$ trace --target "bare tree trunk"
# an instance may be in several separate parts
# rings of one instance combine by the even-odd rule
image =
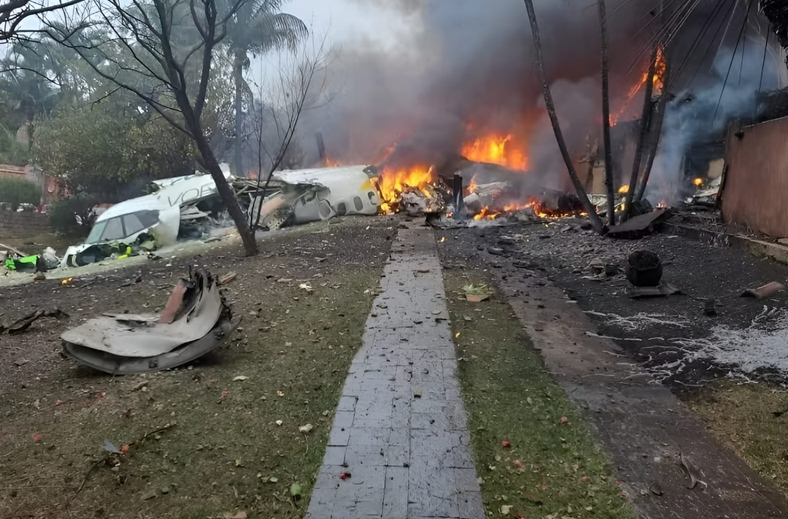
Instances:
[[[599,13],[601,30],[602,92],[603,130],[603,139],[605,163],[605,182],[607,190],[608,221],[610,226],[615,225],[615,190],[613,175],[612,148],[610,130],[610,113],[609,90],[607,34],[606,11],[605,0],[598,0]]]
[[[624,212],[622,216],[622,221],[626,221],[630,217],[633,197],[641,167],[643,151],[647,134],[651,123],[653,83],[656,70],[656,62],[658,54],[658,44],[656,44],[652,54],[647,76],[644,95],[644,101],[640,124],[640,130],[628,189],[626,195]]]
[[[239,176],[244,176],[243,163],[243,152],[242,148],[243,136],[243,115],[242,110],[243,82],[243,56],[236,50],[234,54],[233,68],[232,72],[235,90],[234,94],[235,124],[234,159],[234,164],[235,174]]]
[[[254,232],[247,223],[246,217],[237,200],[235,194],[226,179],[205,137],[200,132],[195,139],[196,144],[202,158],[203,165],[208,171],[215,182],[218,191],[227,208],[229,214],[235,223],[242,241],[246,255],[253,256],[258,253],[257,243],[254,236]]]
[[[539,29],[532,0],[524,0],[528,12],[537,61],[541,76],[545,103],[562,157],[567,168],[568,173],[575,188],[577,195],[595,230],[601,234],[605,232],[605,226],[597,214],[594,205],[590,202],[576,171],[561,131],[546,73],[543,60]]]
[[[654,125],[651,132],[650,148],[648,151],[648,158],[641,181],[638,185],[637,191],[634,196],[633,201],[639,201],[643,198],[653,165],[661,137],[661,133],[668,101],[669,97],[668,88],[670,76],[671,64],[671,60],[666,57],[665,70],[662,80],[663,89],[654,114]]]
[[[598,154],[598,137],[594,137],[593,146],[590,141],[590,134],[586,137],[587,143],[587,154],[584,160],[587,164],[587,173],[584,187],[587,192],[593,189],[594,175],[594,167],[596,162],[596,158]]]

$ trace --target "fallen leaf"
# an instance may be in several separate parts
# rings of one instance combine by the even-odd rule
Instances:
[[[222,391],[221,395],[221,399],[223,399],[229,395],[229,391],[225,389],[225,390]]]
[[[314,427],[313,426],[312,424],[307,424],[303,426],[300,426],[299,428],[299,432],[306,434],[307,434],[312,431]]]
[[[235,462],[235,466],[238,467],[243,467],[244,465],[242,461],[243,460],[237,459]]]
[[[563,425],[567,426],[571,426],[571,422],[569,421],[567,417],[563,416],[560,419],[560,423]]]
[[[278,482],[278,478],[274,477],[270,477],[268,480],[269,483],[276,483]]]
[[[290,492],[291,496],[296,497],[300,497],[302,491],[301,486],[297,483],[293,483],[290,488]]]
[[[502,505],[501,507],[501,511],[502,515],[509,515],[510,511],[512,507],[511,505]]]
[[[509,448],[511,447],[511,443],[507,440],[503,440],[502,442],[502,446],[505,448]]]
[[[283,423],[283,421],[281,420],[276,420],[275,422],[277,426],[281,426]]]
[[[466,299],[468,302],[475,303],[479,303],[488,300],[490,296],[487,294],[466,294]]]
[[[244,381],[248,379],[248,377],[246,376],[237,376],[233,378],[233,381]]]
[[[461,334],[459,331],[458,333],[456,333],[455,337],[457,340],[460,336]]]
[[[34,433],[32,436],[34,442],[40,442],[42,438],[42,434],[40,433]]]
[[[62,400],[56,400],[56,401],[55,405],[58,406],[66,402]]]
[[[277,394],[279,397],[283,397],[284,396],[284,392],[280,390],[277,390]]]
[[[125,454],[129,451],[130,447],[128,444],[124,444],[121,448],[120,450],[121,454]]]
[[[514,463],[515,468],[516,468],[519,470],[523,470],[523,465],[521,461],[519,460],[515,460]]]

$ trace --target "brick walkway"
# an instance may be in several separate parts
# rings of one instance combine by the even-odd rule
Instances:
[[[367,322],[363,345],[353,362],[341,396],[325,456],[310,503],[307,519],[404,518],[441,518],[484,519],[484,512],[470,449],[466,418],[455,373],[457,365],[450,329],[439,260],[433,235],[429,230],[402,229],[395,244],[382,283],[383,293],[377,298]],[[351,473],[351,478],[341,480],[338,475],[343,472]]]

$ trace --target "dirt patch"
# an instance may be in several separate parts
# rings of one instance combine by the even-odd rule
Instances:
[[[37,320],[25,334],[0,339],[2,433],[0,437],[0,472],[5,485],[0,494],[0,517],[151,517],[219,517],[245,510],[251,517],[301,517],[305,512],[316,472],[321,462],[335,406],[350,363],[358,347],[394,230],[389,219],[349,219],[265,242],[261,256],[242,259],[239,248],[227,248],[200,256],[172,260],[172,268],[158,262],[61,286],[57,280],[0,289],[7,321],[36,308],[58,307],[70,314],[68,322]],[[61,355],[59,336],[66,328],[104,311],[154,312],[162,307],[176,279],[194,265],[204,265],[217,275],[233,270],[239,276],[227,286],[226,297],[243,321],[231,340],[213,354],[185,368],[146,376],[110,377],[82,367]],[[104,463],[104,439],[119,447],[130,445],[116,470]],[[301,500],[291,498],[291,484],[301,484]],[[168,424],[172,425],[135,445],[135,441]],[[314,425],[311,433],[298,432],[306,424]]]
[[[513,517],[577,517],[634,518],[634,512],[612,476],[608,461],[591,435],[585,421],[562,389],[554,381],[500,291],[496,292],[490,300],[480,303],[468,303],[461,288],[467,284],[492,283],[491,278],[481,273],[466,273],[454,267],[443,272],[457,353],[460,360],[458,373],[469,417],[469,426],[477,471],[483,482],[481,486],[487,517],[506,515]],[[452,262],[444,253],[444,262],[451,266]]]

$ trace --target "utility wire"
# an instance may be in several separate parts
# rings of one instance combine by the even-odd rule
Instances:
[[[727,83],[735,56],[739,46],[739,42],[741,38],[747,23],[747,16],[745,15],[742,27],[737,38],[736,45],[732,54],[731,59],[725,79],[720,94],[712,122],[712,127],[716,119],[716,118],[722,99]],[[755,0],[750,0],[748,7],[746,12],[748,13],[751,7]]]
[[[684,57],[681,64],[678,68],[673,81],[676,82],[683,72],[689,63],[692,57],[696,55],[695,53],[711,27],[714,25],[714,21],[721,12],[726,4],[726,0],[718,1],[712,12],[699,30],[688,51]],[[737,0],[731,0],[734,2]]]
[[[707,57],[709,52],[718,36],[724,24],[720,23],[707,48],[700,60],[688,84],[691,85],[694,81]],[[727,19],[732,13],[734,7],[737,0],[733,0],[729,9],[723,20]]]
[[[759,84],[758,91],[756,92],[755,111],[753,118],[757,118],[760,101],[760,98],[763,80],[765,65],[766,58],[770,35],[771,35],[771,22],[767,28],[767,34],[765,43]]]

